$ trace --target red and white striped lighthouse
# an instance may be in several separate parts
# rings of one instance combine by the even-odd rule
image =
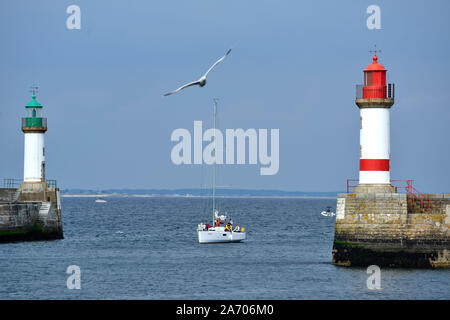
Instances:
[[[375,54],[372,63],[368,65],[364,72],[364,85],[357,85],[356,100],[356,104],[360,109],[360,161],[359,186],[378,185],[390,185],[390,109],[394,102],[394,84],[386,84],[386,70],[381,64],[377,62],[378,58]]]

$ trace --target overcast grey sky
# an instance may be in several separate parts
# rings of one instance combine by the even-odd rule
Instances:
[[[363,82],[363,70],[371,61],[370,49],[376,44],[382,50],[378,61],[388,69],[388,82],[396,83],[396,101],[391,110],[391,179],[414,179],[421,192],[450,192],[449,103],[450,1],[207,1],[36,1],[10,0],[0,2],[0,93],[0,178],[23,178],[23,134],[20,129],[20,119],[25,113],[25,105],[30,99],[29,86],[39,84],[38,101],[43,105],[49,128],[46,134],[47,178],[57,179],[60,188],[168,188],[199,187],[202,169],[193,165],[175,166],[170,159],[172,130],[184,127],[192,132],[194,120],[212,121],[212,98],[219,97],[220,124],[222,128],[280,128],[280,169],[276,176],[260,176],[259,165],[233,165],[220,167],[224,184],[239,188],[263,188],[305,191],[344,191],[347,178],[357,178],[359,166],[359,110],[354,103],[355,85]],[[231,46],[234,51],[208,76],[208,84],[203,88],[191,88],[167,98],[162,94],[198,77]],[[381,6],[381,30],[368,30],[366,9],[371,3]],[[71,3],[81,7],[81,30],[68,30],[66,9]]]

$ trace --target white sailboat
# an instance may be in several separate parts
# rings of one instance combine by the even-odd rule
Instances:
[[[97,203],[106,203],[107,201],[99,197],[94,201]],[[102,189],[98,188],[97,194],[100,195],[102,194],[101,190]]]
[[[246,235],[245,228],[242,228],[238,225],[233,225],[232,220],[225,215],[219,215],[219,211],[216,208],[215,204],[216,182],[216,163],[214,163],[213,170],[213,184],[212,209],[213,217],[212,226],[204,223],[200,223],[197,228],[198,238],[199,243],[220,243],[239,242],[246,239]],[[214,131],[216,128],[217,100],[214,98]],[[216,138],[214,138],[214,150],[216,150]]]

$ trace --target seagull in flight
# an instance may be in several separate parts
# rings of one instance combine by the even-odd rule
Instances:
[[[184,85],[173,91],[164,94],[164,96],[168,96],[176,93],[186,88],[194,85],[198,85],[201,87],[205,86],[206,84],[206,79],[209,72],[218,64],[223,60],[224,60],[227,55],[231,52],[231,49],[229,49],[226,53],[225,55],[215,62],[201,78],[196,81],[188,83]]]

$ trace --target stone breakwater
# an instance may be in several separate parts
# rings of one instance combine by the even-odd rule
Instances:
[[[339,194],[337,200],[333,254],[332,262],[337,265],[348,266],[361,266],[376,265],[383,267],[434,268],[450,268],[450,194],[429,194],[425,195],[431,202],[430,212],[426,206],[423,211],[419,202],[408,199],[407,194],[389,193],[350,193],[348,194]]]
[[[59,188],[49,188],[43,184],[36,185],[22,186],[19,189],[7,188],[0,189],[0,242],[59,239],[63,239],[61,210]]]

